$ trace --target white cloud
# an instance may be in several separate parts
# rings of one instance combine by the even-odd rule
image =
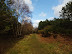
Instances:
[[[48,18],[48,20],[53,20],[54,18],[55,17],[52,17]]]
[[[24,0],[25,2],[29,7],[32,12],[34,9],[33,5],[31,0]]]
[[[61,12],[62,7],[66,6],[64,5],[66,4],[70,1],[72,1],[72,0],[59,0],[60,4],[52,8],[54,11],[55,16],[59,17],[60,12],[59,14],[60,10]]]
[[[32,20],[33,22],[33,27],[38,27],[38,25],[40,21],[45,21],[43,20]],[[48,18],[48,20],[53,20],[54,18],[55,17],[52,17]]]
[[[39,22],[44,20],[34,20],[33,23],[33,27],[38,27]]]
[[[31,20],[31,17],[25,17],[24,20]]]
[[[46,13],[42,12],[41,12],[39,16],[44,17],[48,16],[47,15]]]

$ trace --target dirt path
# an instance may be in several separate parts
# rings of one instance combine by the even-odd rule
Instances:
[[[36,34],[33,34],[29,36],[28,37],[21,40],[17,43],[16,43],[14,47],[9,50],[6,54],[48,54],[47,50],[43,48],[42,43],[40,43],[36,36]]]
[[[30,35],[29,35],[25,38],[16,43],[13,48],[10,48],[8,52],[4,53],[7,54],[71,54],[72,52],[72,51],[69,50],[69,46],[67,45],[63,45],[60,49],[59,45],[60,43],[59,42],[53,43],[46,43],[40,42],[39,38],[37,34],[32,34]]]

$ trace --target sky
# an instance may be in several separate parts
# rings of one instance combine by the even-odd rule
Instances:
[[[51,20],[55,17],[56,17],[54,14],[54,12],[52,8],[58,4],[58,0],[52,1],[54,0],[31,0],[33,4],[34,8],[32,15],[33,17],[32,18],[33,26],[36,27],[37,27],[39,22],[47,19]]]
[[[16,4],[21,4],[21,5],[25,2],[29,7],[30,11],[32,11],[32,16],[31,20],[33,24],[33,27],[38,27],[38,23],[41,21],[43,21],[47,19],[49,20],[53,20],[54,18],[58,18],[60,14],[59,12],[60,12],[63,6],[65,6],[65,4],[66,4],[70,1],[72,1],[72,0],[19,0],[19,3],[18,2],[17,0],[13,0],[16,2],[14,5]],[[22,5],[21,7],[23,7]]]
[[[32,19],[31,19],[33,23],[33,27],[38,27],[38,23],[41,21],[43,21],[47,19],[49,20],[53,20],[54,18],[58,18],[60,13],[59,13],[61,10],[63,6],[66,6],[64,5],[70,1],[72,1],[72,0],[25,0],[25,2],[29,5],[30,9],[32,12]]]

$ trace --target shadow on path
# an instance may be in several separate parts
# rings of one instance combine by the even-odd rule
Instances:
[[[5,52],[6,52],[15,45],[18,41],[22,39],[23,38],[13,38],[1,37],[0,35],[0,54],[5,54]]]

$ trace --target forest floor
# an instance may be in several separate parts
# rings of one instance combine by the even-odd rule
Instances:
[[[9,48],[5,51],[5,54],[72,54],[72,40],[70,40],[66,41],[68,40],[59,36],[57,37],[59,38],[54,39],[53,36],[49,37],[47,37],[45,38],[38,34],[31,34],[29,35],[28,35],[24,38],[16,42],[15,43],[15,44],[10,44],[6,47],[7,48],[8,47],[9,47],[11,48]],[[5,48],[4,48],[2,49],[1,50],[2,52]],[[10,45],[11,45],[13,46],[10,47]],[[6,43],[6,42],[5,41],[5,43]]]

